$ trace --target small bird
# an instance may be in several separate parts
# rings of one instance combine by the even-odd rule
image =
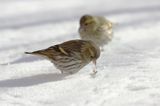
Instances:
[[[97,16],[85,15],[81,17],[80,20],[80,24],[79,31],[80,37],[84,40],[90,40],[92,41],[99,46],[103,48],[103,46],[112,40],[113,36],[113,30],[112,32],[113,23],[106,19],[105,17],[99,16]]]
[[[24,52],[27,54],[39,55],[45,57],[51,61],[55,66],[57,68],[62,72],[60,73],[68,73],[72,74],[77,72],[92,61],[94,64],[94,65],[96,69],[96,60],[99,58],[100,54],[100,50],[98,46],[91,41],[79,40],[72,40],[64,42],[63,43],[52,46],[46,49],[36,51],[32,52]],[[95,73],[97,72],[95,68],[94,70],[93,68],[93,73]]]

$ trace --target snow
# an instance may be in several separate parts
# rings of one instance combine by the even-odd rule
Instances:
[[[0,52],[0,106],[160,106],[160,66],[159,68],[160,60],[160,14],[160,0],[136,0],[132,1],[126,0],[75,0],[67,0],[69,1],[58,0],[0,0],[0,9],[2,10],[0,16]],[[94,78],[90,76],[92,69],[92,64],[88,65],[79,72],[72,75],[61,74],[59,70],[54,67],[49,61],[37,56],[24,55],[24,51],[29,51],[42,49],[67,40],[79,38],[78,34],[79,18],[85,13],[104,16],[117,24],[114,29],[114,39],[109,45],[105,46],[105,51],[101,53],[101,56],[98,60],[97,69],[98,73]]]

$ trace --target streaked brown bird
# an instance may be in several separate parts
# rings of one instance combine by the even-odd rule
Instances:
[[[113,36],[113,30],[112,32],[113,23],[108,20],[105,17],[101,16],[97,16],[85,15],[81,17],[80,20],[80,24],[79,31],[80,37],[84,40],[90,40],[92,41],[99,46],[103,48],[103,46],[112,40]]]
[[[32,52],[25,52],[26,54],[30,54],[43,56],[50,60],[55,66],[57,68],[62,72],[60,73],[70,73],[72,74],[77,72],[92,61],[94,61],[93,62],[96,68],[96,61],[99,57],[100,55],[100,51],[99,47],[96,46],[92,41],[78,40],[71,40],[69,41],[63,42],[63,43],[52,46],[46,49],[36,51]],[[95,73],[97,72],[94,68],[93,71]]]

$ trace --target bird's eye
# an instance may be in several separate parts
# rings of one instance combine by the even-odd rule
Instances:
[[[83,24],[86,26],[89,24],[87,23]]]
[[[95,57],[91,56],[89,57],[92,59]]]

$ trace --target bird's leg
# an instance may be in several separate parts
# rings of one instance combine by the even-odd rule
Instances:
[[[93,71],[96,75],[97,72],[96,69],[97,69],[96,65],[96,61],[95,60],[94,65]]]

